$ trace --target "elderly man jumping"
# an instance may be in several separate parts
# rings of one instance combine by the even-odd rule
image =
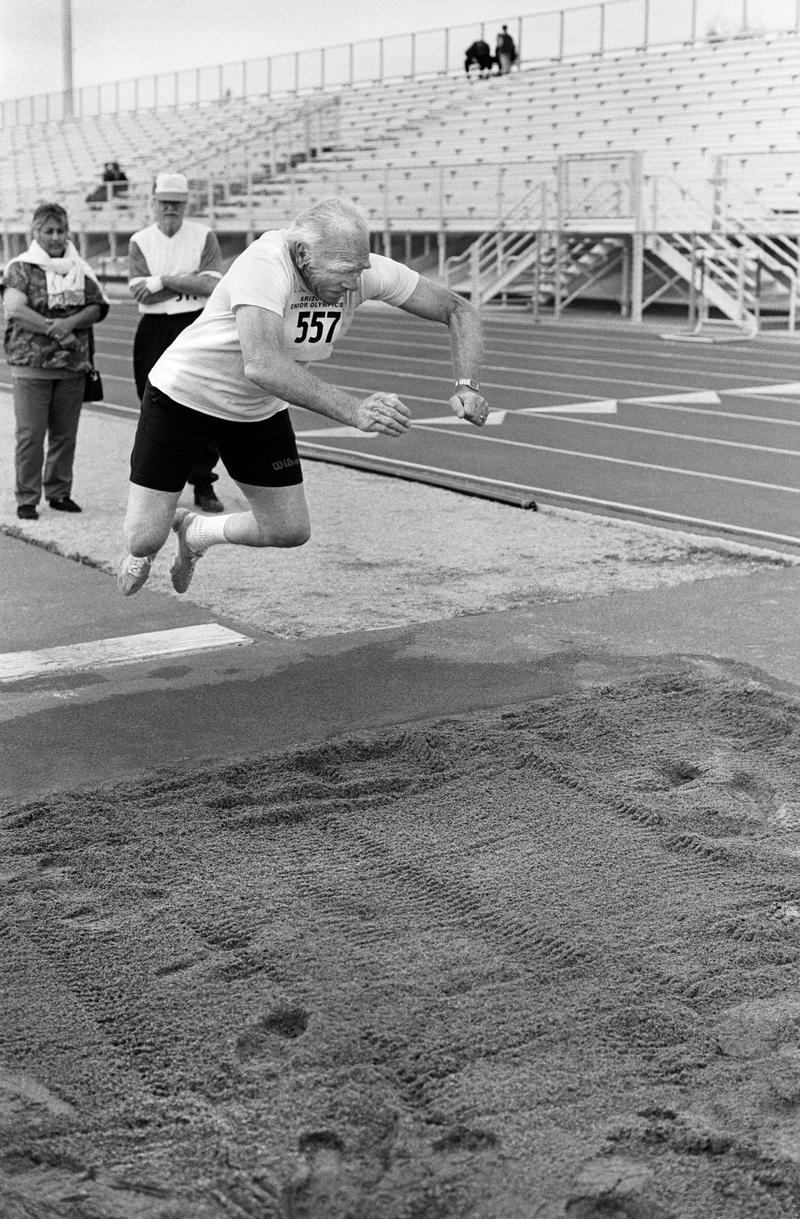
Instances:
[[[375,392],[362,399],[318,379],[305,365],[330,357],[334,344],[349,330],[356,308],[367,300],[381,300],[417,316],[447,325],[455,379],[450,405],[456,415],[482,427],[489,411],[478,384],[483,353],[480,318],[471,304],[392,259],[370,253],[368,225],[362,211],[348,201],[333,198],[320,201],[300,214],[286,230],[268,231],[237,258],[215,288],[198,320],[176,338],[149,373],[131,458],[131,479],[124,531],[128,551],[120,565],[119,586],[124,595],[135,594],[147,580],[153,560],[173,529],[177,535],[177,554],[171,568],[172,585],[181,594],[188,589],[197,562],[213,544],[292,548],[309,540],[310,524],[295,439],[287,407],[293,403],[366,432],[400,437],[411,424],[411,411],[394,392]],[[209,517],[176,507],[198,451],[210,440],[249,503],[249,511]]]

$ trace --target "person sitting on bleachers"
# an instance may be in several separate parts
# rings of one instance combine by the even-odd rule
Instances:
[[[126,175],[121,169],[118,162],[105,162],[101,180],[101,184],[86,196],[86,203],[100,203],[108,201],[113,197],[126,194],[128,189],[128,180]]]
[[[494,60],[489,45],[481,38],[474,41],[465,51],[465,72],[469,78],[472,66],[477,66],[479,76],[485,79],[490,75]]]
[[[104,181],[108,181],[112,182],[111,193],[114,197],[126,194],[128,190],[128,181],[127,176],[121,169],[118,162],[107,163],[103,178]],[[109,169],[109,165],[111,177],[107,177],[106,173]]]

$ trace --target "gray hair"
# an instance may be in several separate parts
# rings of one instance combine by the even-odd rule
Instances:
[[[335,197],[327,197],[316,202],[297,215],[287,228],[287,240],[291,243],[301,242],[313,248],[320,242],[333,240],[349,242],[360,239],[369,242],[369,226],[364,212],[352,201]]]

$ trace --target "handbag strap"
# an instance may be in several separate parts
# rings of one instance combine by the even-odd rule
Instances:
[[[94,369],[94,357],[95,349],[93,327],[89,327],[87,332],[88,344],[88,355],[90,367]]]

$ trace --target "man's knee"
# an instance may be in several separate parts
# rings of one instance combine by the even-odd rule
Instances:
[[[140,556],[153,554],[160,550],[169,536],[172,520],[163,513],[144,512],[139,509],[129,507],[123,527],[124,539],[129,553]]]
[[[129,486],[128,502],[123,529],[123,534],[129,553],[138,556],[155,554],[164,544],[170,535],[179,493],[156,491],[131,482]]]
[[[170,526],[164,529],[162,525],[149,521],[139,519],[137,520],[126,520],[124,527],[124,539],[129,553],[141,556],[154,554],[163,546],[169,536]]]
[[[311,533],[310,524],[306,522],[297,522],[277,527],[271,526],[268,536],[262,531],[262,545],[283,548],[292,548],[302,546],[310,539]]]
[[[251,513],[251,524],[246,531],[247,537],[236,538],[245,544],[261,547],[295,548],[303,545],[309,540],[311,531],[309,515],[302,484],[283,488],[261,488],[240,484],[249,502]]]

